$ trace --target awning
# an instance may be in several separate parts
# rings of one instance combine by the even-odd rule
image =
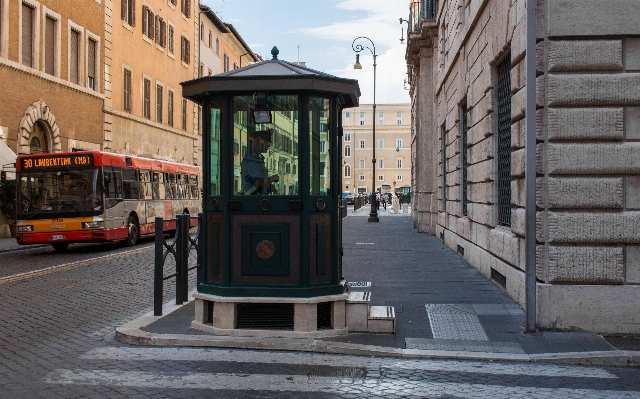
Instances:
[[[0,139],[0,170],[7,170],[15,171],[15,163],[18,156]],[[13,165],[7,165],[11,163]]]

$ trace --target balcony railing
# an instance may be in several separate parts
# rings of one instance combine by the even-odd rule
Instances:
[[[438,4],[437,0],[412,0],[410,8],[409,25],[410,31],[415,31],[419,30],[421,20],[426,18],[429,19],[435,18],[437,13]]]

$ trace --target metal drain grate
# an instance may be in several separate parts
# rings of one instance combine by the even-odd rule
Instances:
[[[213,301],[205,301],[207,308],[207,316],[205,322],[206,323],[213,324],[214,303]]]
[[[344,379],[342,378],[359,379],[365,379],[367,374],[366,368],[348,367],[313,366],[308,374],[309,378],[337,378]]]
[[[237,306],[237,329],[261,329],[284,330],[293,330],[294,326],[294,304],[290,303],[239,303]]]
[[[471,305],[441,304],[425,304],[432,330],[435,339],[469,340],[472,341],[489,341],[488,337],[481,324]]]
[[[332,329],[331,316],[331,308],[332,302],[323,302],[317,304],[317,330],[326,329]]]

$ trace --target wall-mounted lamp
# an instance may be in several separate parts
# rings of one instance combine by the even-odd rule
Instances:
[[[408,23],[407,24],[408,29],[407,30],[409,33],[409,21],[402,18],[399,18],[399,23],[402,24],[404,22]],[[400,41],[402,43],[403,43],[405,39],[404,38],[404,31],[402,27],[402,35]]]
[[[267,92],[259,92],[254,94],[254,97],[256,104],[253,114],[255,123],[266,123],[270,124],[272,122],[270,109],[268,103],[268,96]]]

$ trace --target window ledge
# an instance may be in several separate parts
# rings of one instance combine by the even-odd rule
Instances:
[[[122,21],[122,23],[123,27],[131,32],[134,32],[134,27],[133,27],[126,22],[127,21]]]
[[[153,41],[150,38],[143,34],[142,38],[143,38],[144,41],[151,45],[153,45]]]

